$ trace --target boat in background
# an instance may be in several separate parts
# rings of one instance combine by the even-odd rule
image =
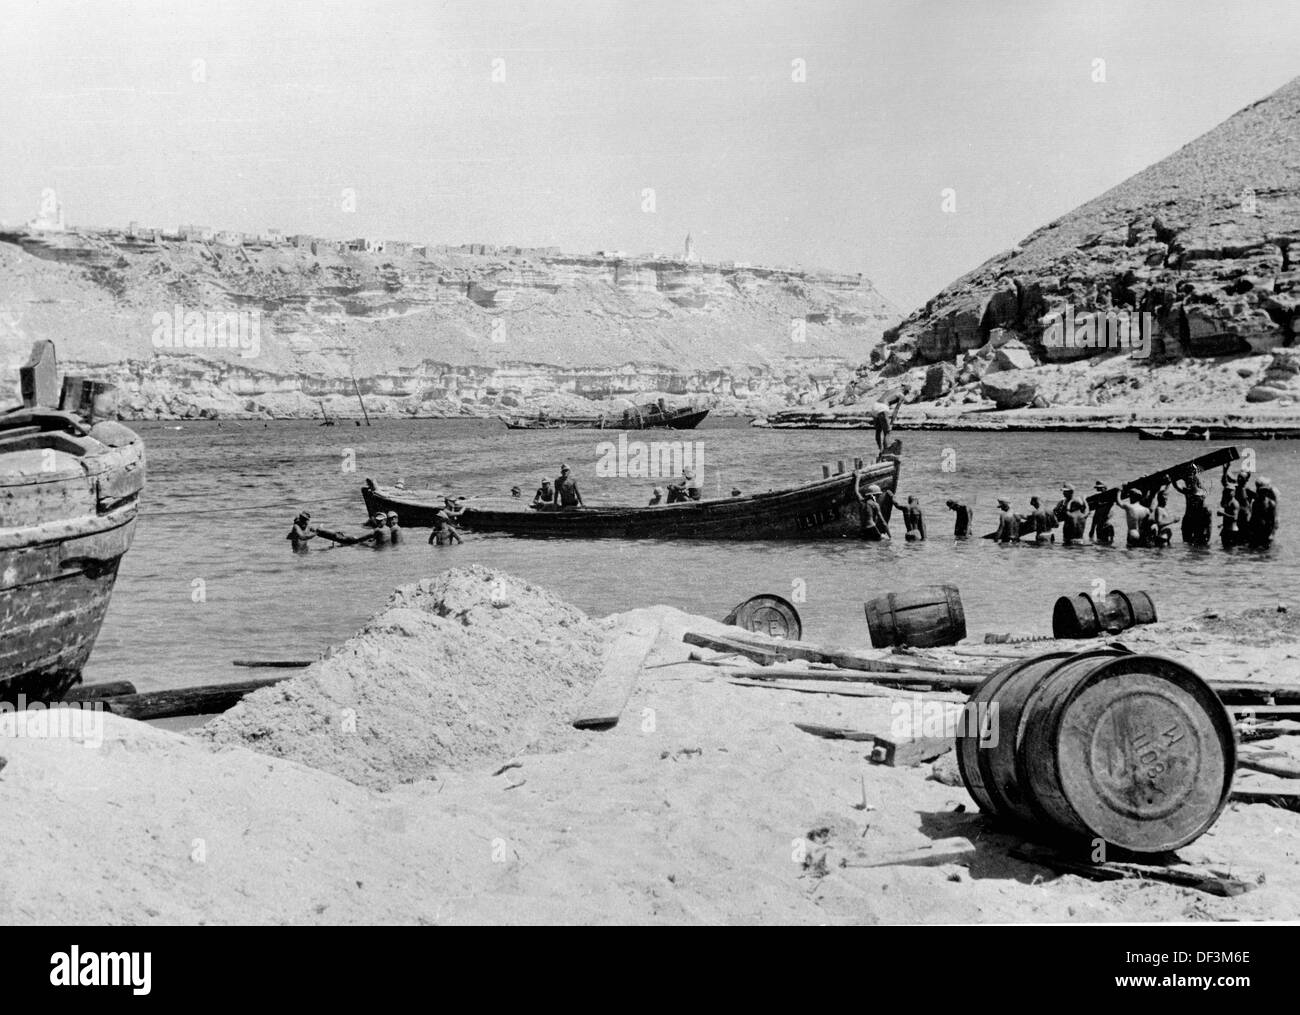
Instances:
[[[1138,432],[1139,440],[1186,441],[1217,441],[1246,439],[1253,440],[1277,440],[1300,439],[1300,427],[1283,427],[1264,429],[1252,426],[1247,427],[1223,425],[1193,425],[1188,427],[1154,428],[1140,428]]]
[[[460,501],[456,524],[472,531],[502,533],[515,536],[565,538],[640,538],[742,540],[813,540],[860,536],[860,503],[868,486],[875,484],[885,491],[895,491],[902,462],[897,455],[887,455],[871,465],[825,476],[820,480],[797,487],[754,494],[650,506],[615,506],[597,505],[560,509],[539,509],[516,497],[473,497]],[[444,504],[443,494],[414,492],[378,486],[368,478],[362,492],[368,514],[396,511],[401,527],[430,527]]]
[[[694,429],[707,417],[709,409],[700,410],[690,406],[668,407],[662,398],[656,402],[639,405],[618,414],[605,414],[590,416],[552,416],[547,414],[502,416],[508,429],[599,429],[638,430],[664,428],[669,429]]]
[[[60,395],[52,342],[36,342],[30,362],[22,368],[22,406],[0,415],[0,699],[14,702],[21,693],[29,700],[56,701],[80,679],[105,615],[122,557],[131,546],[145,474],[143,442],[132,430],[105,416],[112,413],[116,397],[111,385],[78,377],[65,378]]]

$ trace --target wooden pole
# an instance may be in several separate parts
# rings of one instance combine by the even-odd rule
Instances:
[[[290,678],[284,676],[257,680],[106,697],[99,699],[107,711],[128,718],[141,720],[220,713],[230,709],[249,693],[278,683]]]
[[[358,383],[354,375],[353,379],[355,391],[362,409],[367,427],[371,425],[365,405],[360,391]]]

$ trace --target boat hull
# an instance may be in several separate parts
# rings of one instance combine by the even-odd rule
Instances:
[[[870,465],[856,473],[845,473],[799,487],[739,497],[634,507],[589,507],[554,510],[536,510],[514,498],[487,498],[467,500],[456,524],[468,530],[537,538],[622,539],[811,540],[861,537],[860,503],[852,490],[856,482],[860,492],[873,483],[888,491],[896,488],[901,463],[891,460]],[[403,527],[430,527],[442,499],[368,484],[361,489],[368,513],[395,511]]]
[[[608,430],[694,429],[707,417],[709,409],[679,413],[665,417],[656,416],[602,417],[549,418],[523,417],[507,418],[506,427],[513,430],[600,429]]]
[[[138,437],[118,423],[100,423],[87,434],[53,430],[5,439],[4,417],[0,419],[0,506],[0,700],[57,700],[80,679],[105,615],[121,561],[133,541],[140,492],[144,483],[144,450]]]

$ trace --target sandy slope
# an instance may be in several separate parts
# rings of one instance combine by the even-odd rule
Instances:
[[[615,626],[655,619],[662,631],[622,722],[614,730],[583,733],[564,751],[520,756],[521,766],[493,775],[504,755],[381,792],[244,747],[214,745],[109,716],[105,746],[96,750],[68,741],[9,740],[0,744],[9,832],[0,841],[0,917],[7,922],[411,923],[536,922],[1001,922],[1293,918],[1300,885],[1300,814],[1261,805],[1230,805],[1215,828],[1181,855],[1230,867],[1241,878],[1266,877],[1258,889],[1231,900],[1155,883],[1096,884],[1007,857],[1010,839],[987,826],[963,789],[927,778],[931,766],[899,770],[865,763],[860,745],[817,739],[794,728],[794,720],[885,730],[894,699],[802,694],[729,685],[712,666],[663,664],[686,659],[681,630],[712,624],[665,607],[616,617]],[[1276,625],[1269,609],[1250,622],[1183,622],[1135,632],[1130,640],[1194,652],[1201,669],[1297,677],[1295,631]],[[926,856],[900,863],[898,857],[921,850]]]

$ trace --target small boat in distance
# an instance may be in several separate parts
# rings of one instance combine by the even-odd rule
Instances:
[[[35,344],[31,360],[22,369],[23,406],[0,415],[0,700],[15,701],[20,693],[30,700],[54,701],[79,681],[107,609],[121,560],[131,545],[145,474],[145,450],[137,434],[116,421],[97,418],[112,411],[112,386],[78,377],[65,377],[60,397],[52,342],[42,341]]]
[[[543,413],[529,416],[519,415],[501,417],[509,429],[600,429],[639,430],[660,428],[673,429],[695,429],[709,413],[709,409],[699,410],[692,406],[668,407],[662,398],[654,403],[647,403],[625,410],[620,414],[613,413],[590,416],[553,416]]]
[[[472,497],[459,502],[461,510],[456,524],[468,530],[531,537],[572,538],[635,538],[749,540],[814,540],[860,536],[860,498],[873,483],[885,491],[896,490],[901,463],[895,455],[858,469],[837,473],[798,487],[733,497],[653,505],[597,505],[560,509],[540,509],[513,497]],[[400,490],[378,486],[369,478],[361,490],[368,514],[396,511],[401,527],[430,527],[444,500],[441,494]]]
[[[1300,439],[1300,427],[1281,427],[1270,429],[1224,425],[1193,425],[1188,427],[1154,428],[1139,428],[1138,433],[1139,440],[1186,441],[1216,441],[1245,439],[1256,440],[1271,440]]]

